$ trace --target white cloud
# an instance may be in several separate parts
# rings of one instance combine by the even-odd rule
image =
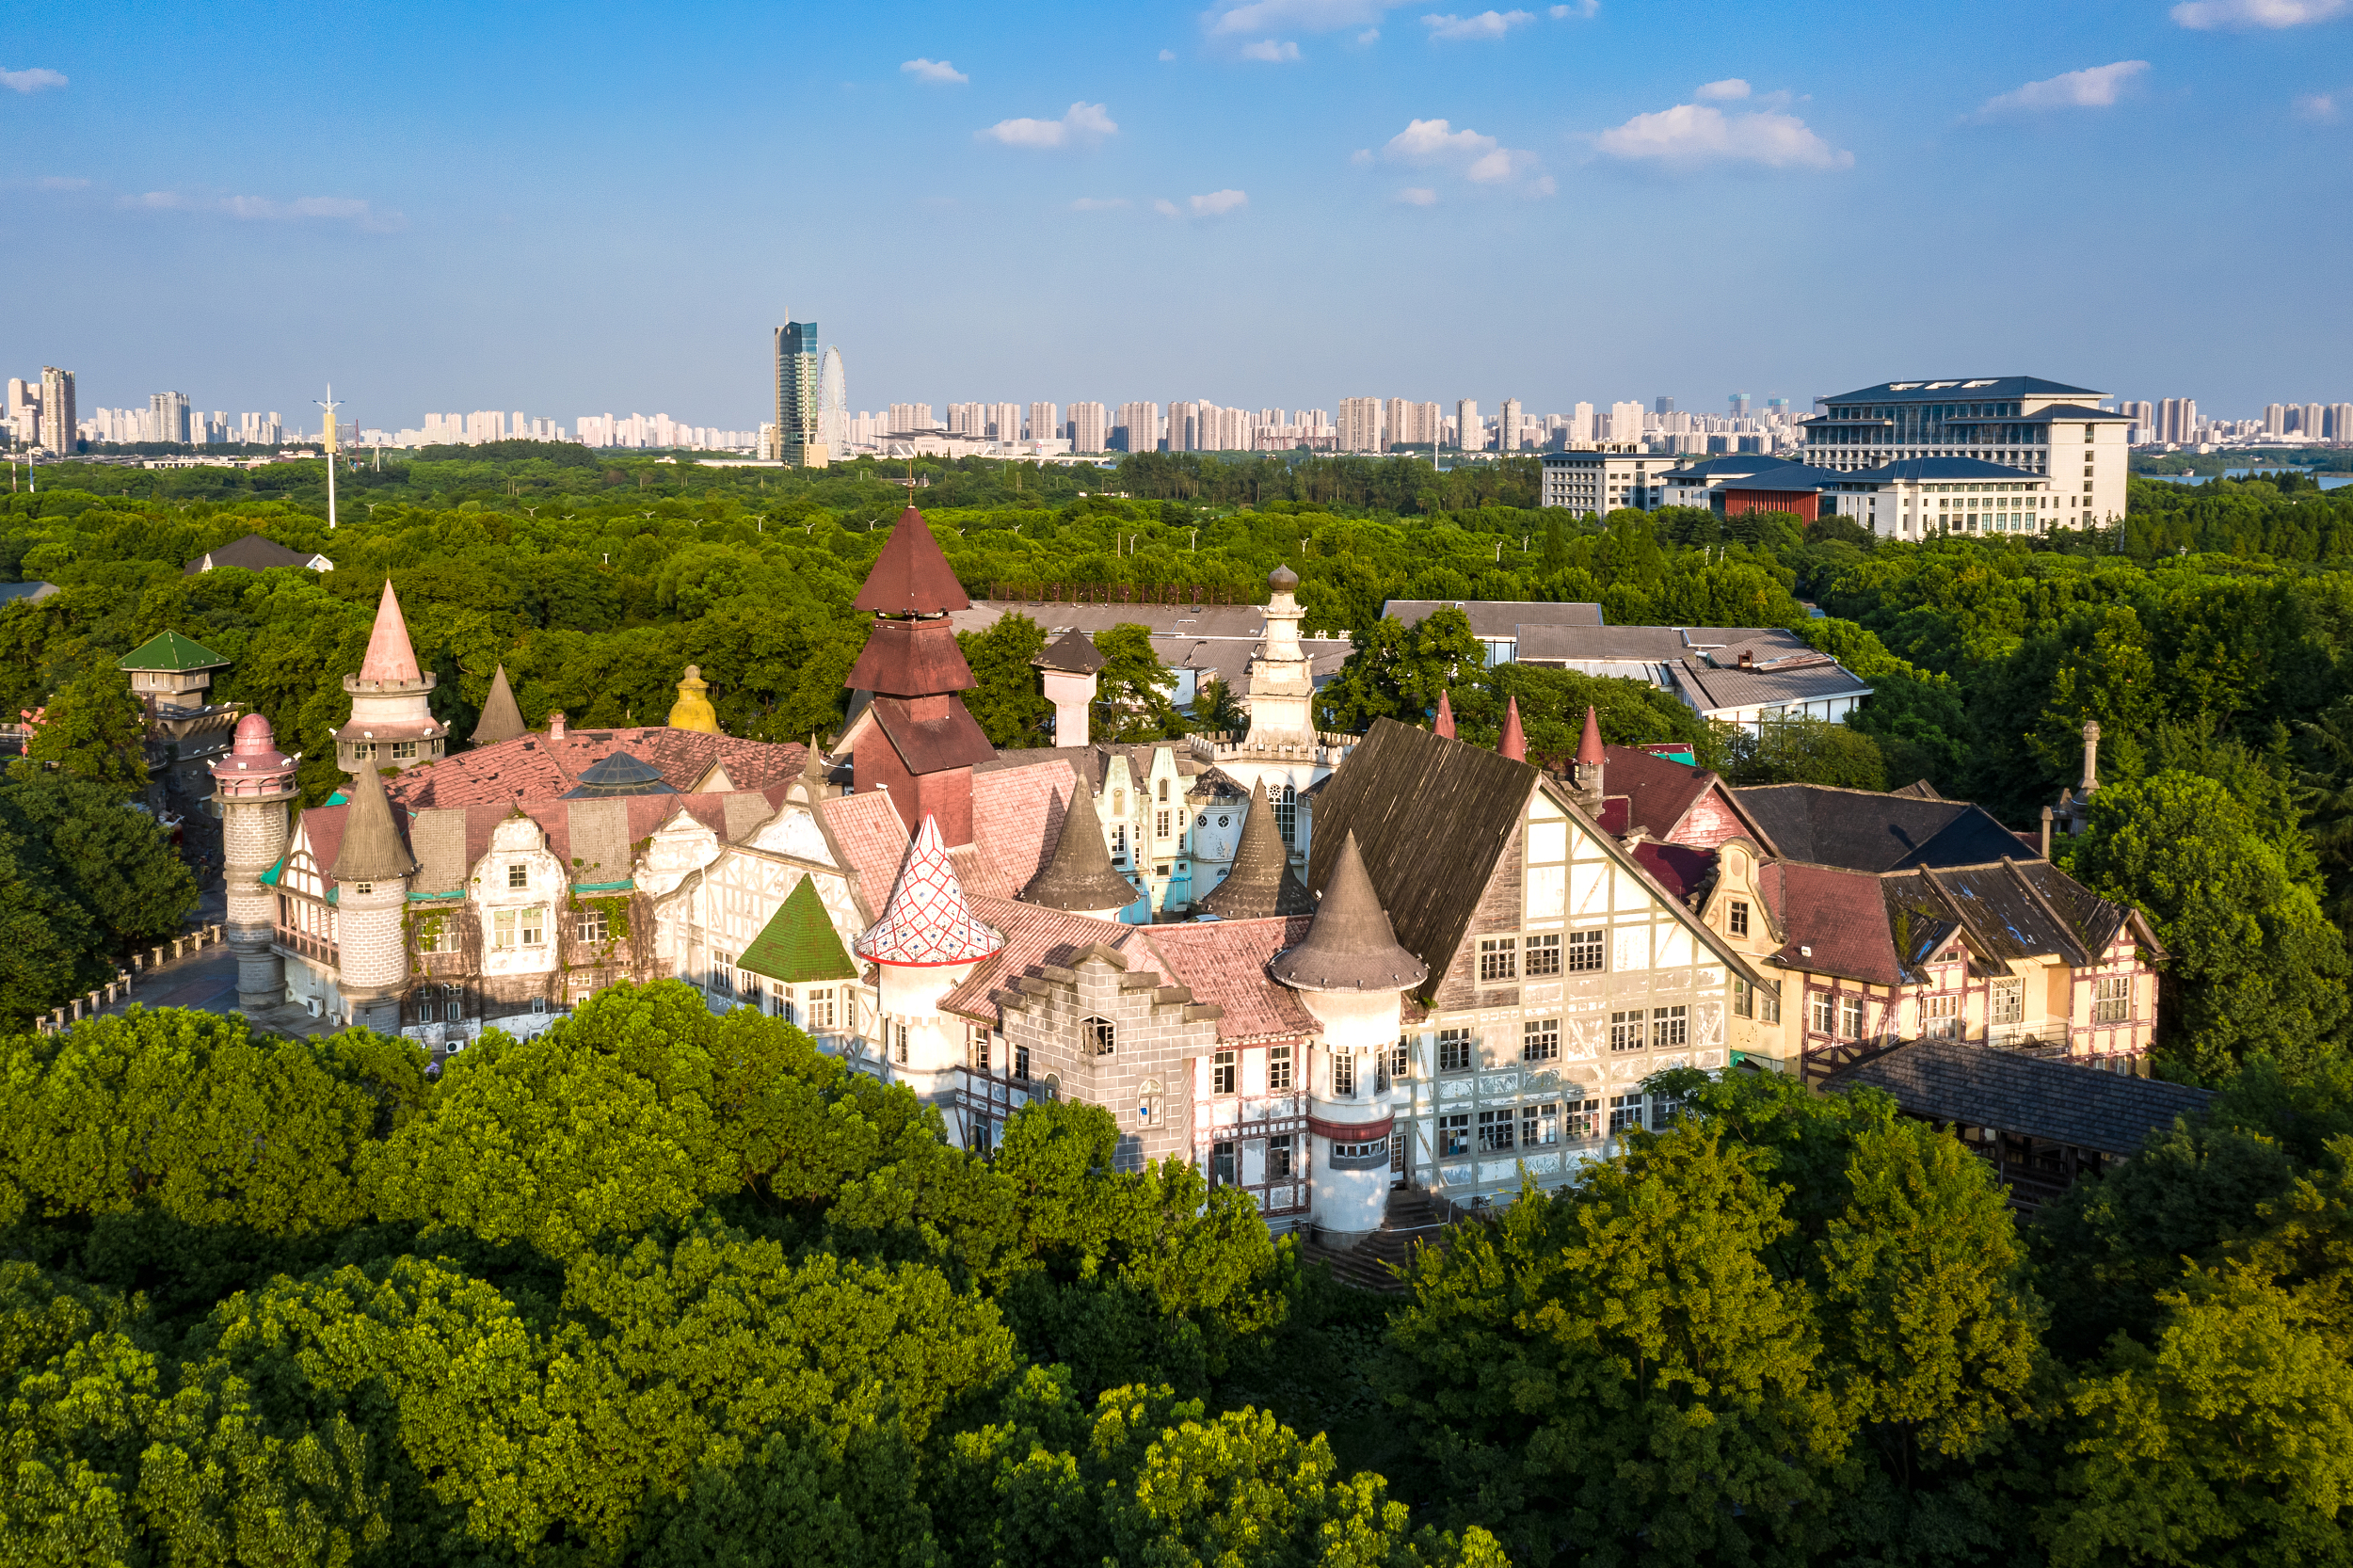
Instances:
[[[1533,22],[1533,13],[1521,10],[1499,12],[1492,10],[1463,18],[1452,14],[1429,14],[1420,18],[1433,41],[1489,41],[1502,39],[1510,28]]]
[[[287,222],[319,220],[347,223],[360,230],[377,232],[392,232],[407,227],[404,215],[376,213],[368,201],[355,198],[308,197],[283,201],[256,196],[197,194],[169,191],[156,191],[121,199],[121,205],[141,210],[217,214],[244,221]]]
[[[1353,166],[1360,168],[1371,167],[1377,160],[1369,149],[1358,149],[1351,154],[1350,162]]]
[[[1435,204],[1438,200],[1437,191],[1429,187],[1404,187],[1396,192],[1392,200],[1398,203],[1414,206],[1426,207]]]
[[[936,61],[921,57],[902,62],[900,70],[927,84],[942,85],[969,83],[969,75],[957,71],[951,62],[944,59]]]
[[[1751,96],[1752,87],[1745,79],[1730,78],[1703,85],[1695,90],[1695,96],[1704,101],[1730,101],[1745,99]]]
[[[2335,123],[2340,116],[2340,109],[2333,96],[2329,94],[2311,94],[2294,100],[2294,110],[2298,118],[2315,123]]]
[[[49,176],[39,179],[36,183],[37,188],[49,191],[60,191],[85,189],[91,184],[87,178]]]
[[[1989,100],[1977,112],[1981,117],[2018,112],[2034,112],[2057,108],[2113,106],[2126,83],[2150,68],[2146,60],[2127,60],[2064,73],[2045,80],[2034,82]]]
[[[1242,58],[1275,63],[1298,62],[1303,56],[1296,41],[1279,41],[1272,40],[1260,40],[1246,45],[1241,51]]]
[[[1380,30],[1376,27],[1366,29],[1357,35],[1354,41],[1360,46],[1369,46],[1378,41],[1381,36]]]
[[[1181,216],[1180,209],[1172,201],[1164,198],[1154,200],[1153,208],[1155,212],[1169,217],[1176,217]]]
[[[1215,6],[1202,15],[1211,38],[1245,38],[1285,32],[1323,33],[1347,27],[1379,24],[1389,6],[1385,0],[1247,0],[1243,4]]]
[[[1466,127],[1456,131],[1446,119],[1414,120],[1383,148],[1384,160],[1418,167],[1449,168],[1472,184],[1492,186],[1515,186],[1527,194],[1550,195],[1554,190],[1554,182],[1541,171],[1541,162],[1531,151],[1504,148],[1496,138]]]
[[[1248,204],[1247,194],[1240,189],[1229,189],[1190,197],[1191,209],[1194,216],[1219,216],[1239,210]]]
[[[1852,152],[1833,149],[1799,119],[1780,113],[1757,112],[1729,116],[1710,105],[1684,104],[1637,117],[1594,137],[1595,148],[1608,155],[1630,161],[1649,161],[1667,168],[1687,168],[1723,164],[1753,164],[1768,168],[1844,168],[1853,165]]]
[[[1081,198],[1071,202],[1070,207],[1072,211],[1087,212],[1119,210],[1130,207],[1132,203],[1126,198],[1096,199],[1093,198]]]
[[[1106,112],[1105,105],[1077,102],[1058,120],[1008,119],[974,134],[977,138],[996,141],[1003,145],[1036,150],[1051,150],[1079,145],[1091,145],[1116,133],[1118,128]]]
[[[1176,59],[1176,55],[1173,50],[1163,49],[1158,53],[1158,59],[1162,62],[1171,62]]]
[[[33,68],[18,71],[0,68],[0,87],[24,94],[30,94],[45,88],[61,88],[68,85],[68,76],[48,68]]]
[[[2353,0],[2185,0],[2171,8],[2170,16],[2181,26],[2201,30],[2254,27],[2279,29],[2330,20],[2353,10]]]
[[[1553,20],[1590,19],[1598,13],[1601,0],[1578,0],[1576,4],[1555,5],[1549,8],[1549,15]]]

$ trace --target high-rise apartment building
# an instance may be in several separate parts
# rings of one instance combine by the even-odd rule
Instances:
[[[2325,433],[2326,439],[2343,442],[2353,442],[2353,403],[2340,402],[2329,406]]]
[[[950,403],[946,408],[948,434],[977,439],[985,438],[984,405],[977,402]]]
[[[1118,408],[1115,428],[1124,432],[1125,450],[1130,453],[1149,453],[1159,450],[1160,433],[1160,407],[1154,401],[1122,403]]]
[[[986,405],[986,434],[991,440],[1008,443],[1019,441],[1022,431],[1022,411],[1019,405],[1008,402]]]
[[[1456,403],[1456,415],[1457,447],[1463,450],[1483,450],[1485,445],[1484,426],[1477,400],[1463,399]]]
[[[1201,414],[1205,406],[1187,401],[1172,401],[1168,407],[1167,421],[1167,447],[1172,452],[1202,450]]]
[[[189,398],[183,392],[160,392],[151,394],[149,407],[148,440],[160,442],[186,443],[191,440]]]
[[[1673,398],[1666,396],[1659,396],[1654,399],[1653,412],[1660,417],[1671,415],[1676,411]]]
[[[1515,451],[1521,448],[1521,403],[1515,398],[1507,398],[1501,402],[1498,424],[1497,451]]]
[[[2120,402],[2119,410],[2134,423],[2128,433],[2129,444],[2142,444],[2155,440],[2155,405],[2148,400]]]
[[[1097,402],[1080,402],[1069,405],[1069,430],[1073,453],[1101,453],[1107,450],[1110,421],[1104,405]]]
[[[2297,409],[2297,432],[2308,440],[2321,440],[2326,426],[2327,411],[2324,405],[2314,402],[2300,406]]]
[[[818,323],[791,322],[775,329],[776,415],[770,451],[764,456],[794,467],[824,466],[827,456],[817,429],[821,400],[821,372]]]
[[[2285,435],[2288,430],[2288,408],[2281,404],[2275,402],[2266,405],[2264,411],[2263,424],[2265,434],[2274,438]]]
[[[2164,443],[2189,444],[2195,440],[2199,418],[2195,400],[2186,398],[2166,398],[2159,403],[2157,413],[2157,440]]]
[[[1027,420],[1027,440],[1037,441],[1060,439],[1063,435],[1057,405],[1051,402],[1032,402],[1028,406]]]
[[[1378,453],[1382,448],[1382,411],[1380,399],[1370,397],[1351,397],[1340,400],[1338,419],[1339,451],[1346,453]]]
[[[41,376],[40,416],[40,445],[53,452],[67,452],[73,449],[78,434],[73,373],[44,365]]]
[[[1736,418],[1745,418],[1750,414],[1751,403],[1750,394],[1744,392],[1735,392],[1729,395],[1728,402],[1731,415]]]
[[[903,434],[934,430],[939,426],[930,404],[892,403],[889,408],[888,433]]]
[[[1639,442],[1642,437],[1645,409],[1639,401],[1622,400],[1612,403],[1609,416],[1609,427],[1602,439],[1613,443]]]

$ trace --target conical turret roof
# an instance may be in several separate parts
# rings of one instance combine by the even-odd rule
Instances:
[[[363,763],[356,773],[348,792],[344,832],[330,873],[339,883],[389,881],[413,875],[419,866],[396,828],[391,805],[375,765]]]
[[[973,916],[934,818],[927,814],[905,852],[881,917],[856,939],[852,949],[857,956],[880,964],[911,967],[949,966],[979,961],[1003,949],[1003,936]]]
[[[1598,765],[1605,763],[1605,753],[1594,707],[1589,706],[1576,760],[1577,765]]]
[[[1296,989],[1321,991],[1408,991],[1428,977],[1428,965],[1397,943],[1392,924],[1374,889],[1352,831],[1348,832],[1305,942],[1278,955],[1268,967],[1273,978]]]
[[[919,511],[911,504],[901,515],[855,602],[855,610],[896,616],[939,614],[969,607],[969,600]]]
[[[737,957],[738,967],[790,984],[856,978],[858,971],[843,949],[811,877],[804,876],[753,942]]]
[[[1220,885],[1197,902],[1200,909],[1224,920],[1310,914],[1317,904],[1291,867],[1263,778],[1255,786],[1231,871]]]
[[[1448,691],[1442,689],[1437,707],[1433,731],[1441,738],[1457,739],[1456,725]]]
[[[1019,893],[1019,901],[1067,912],[1084,912],[1122,908],[1139,896],[1134,888],[1112,867],[1099,820],[1081,783],[1075,790],[1066,808],[1051,859]]]
[[[358,677],[362,681],[398,684],[419,682],[422,677],[396,594],[389,578],[384,584],[371,638]]]
[[[1515,760],[1525,761],[1527,757],[1527,744],[1526,736],[1514,696],[1508,700],[1507,712],[1497,747],[1498,755]]]
[[[492,683],[485,700],[477,726],[471,737],[472,744],[486,745],[517,738],[528,731],[502,664],[497,666]]]

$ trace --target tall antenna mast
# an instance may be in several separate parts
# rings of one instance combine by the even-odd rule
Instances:
[[[313,401],[324,409],[324,445],[327,467],[328,495],[329,511],[328,525],[331,532],[337,525],[335,462],[337,440],[335,410],[339,405],[332,397],[331,383],[328,383],[328,399]]]

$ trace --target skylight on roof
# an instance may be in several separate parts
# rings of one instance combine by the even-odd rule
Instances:
[[[1995,384],[1995,380],[1992,378],[1981,378],[1961,383],[1964,389],[1987,387]]]
[[[1952,387],[1958,383],[1951,381],[1935,381],[1923,384],[1926,390],[1939,390]]]
[[[1889,391],[1901,391],[1917,390],[1924,384],[1920,383],[1890,383]]]

